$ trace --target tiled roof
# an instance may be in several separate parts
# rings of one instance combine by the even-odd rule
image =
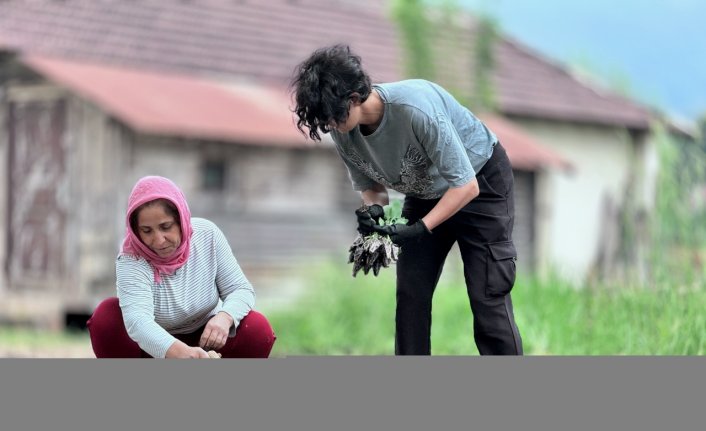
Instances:
[[[296,64],[301,61],[313,50],[323,45],[345,42],[366,56],[364,61],[377,81],[395,80],[399,75],[396,34],[379,7],[358,7],[357,2],[338,0],[315,0],[163,1],[159,0],[121,1],[97,1],[75,0],[40,2],[8,0],[0,2],[0,46],[64,57],[94,60],[110,64],[140,66],[183,73],[238,75],[280,84],[287,82]]]
[[[306,140],[293,125],[289,98],[286,91],[261,85],[225,83],[193,77],[143,71],[126,68],[55,59],[35,54],[21,58],[22,63],[54,82],[90,101],[135,130],[148,134],[238,142],[253,145],[300,147],[317,145],[314,141]]]
[[[364,65],[376,83],[404,78],[397,31],[387,15],[387,2],[370,0],[203,0],[165,2],[160,0],[122,1],[92,1],[86,0],[40,1],[0,0],[0,47],[120,65],[125,65],[190,74],[240,76],[267,83],[284,84],[288,82],[294,67],[315,48],[339,42],[347,43],[363,57]],[[645,129],[648,125],[650,111],[614,94],[604,93],[574,77],[562,67],[514,41],[504,37],[495,48],[496,66],[494,84],[500,112],[505,114]],[[453,78],[463,80],[458,86],[465,93],[472,87],[469,60],[455,60],[448,54],[442,64],[456,62],[462,72]],[[467,20],[460,42],[468,53],[473,44],[473,20]]]
[[[39,74],[93,103],[135,130],[149,134],[239,142],[244,144],[295,147],[316,146],[315,142],[304,138],[293,126],[291,113],[288,108],[291,104],[286,91],[280,88],[268,88],[262,85],[223,83],[196,77],[150,72],[121,67],[58,59],[35,54],[22,56],[21,62]],[[571,168],[570,164],[553,151],[536,142],[509,121],[495,115],[485,114],[480,117],[502,141],[514,168],[531,171],[545,167],[563,169]]]
[[[499,41],[495,51],[496,64],[495,85],[498,90],[499,104],[503,113],[513,115],[610,125],[621,125],[638,129],[645,129],[649,127],[650,112],[635,103],[608,91],[601,90],[598,86],[582,82],[564,67],[555,63],[515,41],[505,38]]]

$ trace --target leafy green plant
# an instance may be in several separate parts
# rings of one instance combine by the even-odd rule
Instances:
[[[380,224],[385,225],[401,224],[405,224],[409,221],[402,216],[402,204],[400,200],[394,200],[383,207],[384,213],[384,218],[382,219]]]
[[[702,261],[706,249],[706,225],[703,221],[706,210],[695,200],[706,186],[706,151],[696,143],[678,139],[661,124],[655,124],[653,128],[654,138],[659,153],[660,165],[657,182],[655,209],[652,221],[649,253],[651,276],[653,284],[669,283],[675,285],[688,286],[701,283],[706,275]]]
[[[396,262],[400,251],[399,247],[390,240],[389,237],[374,232],[365,236],[359,234],[349,249],[349,263],[353,264],[353,276],[354,278],[361,269],[367,275],[372,270],[376,277],[379,273],[380,269]],[[391,225],[400,223],[407,224],[407,219],[402,216],[402,203],[398,200],[396,200],[383,207],[384,213],[383,217],[379,221],[379,225]],[[362,210],[367,211],[368,207],[363,205]]]
[[[474,50],[474,68],[473,72],[475,92],[475,96],[473,100],[474,108],[481,111],[494,111],[497,106],[492,77],[494,72],[495,64],[494,50],[498,37],[498,32],[497,25],[491,18],[482,16],[478,19]]]

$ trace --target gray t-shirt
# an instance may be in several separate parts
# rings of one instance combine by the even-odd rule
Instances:
[[[472,180],[492,154],[497,137],[465,107],[460,104],[443,88],[429,81],[414,79],[372,86],[384,101],[384,113],[380,125],[372,134],[366,136],[361,133],[359,126],[344,134],[333,129],[331,135],[346,166],[354,189],[360,192],[369,189],[377,183],[407,195],[424,199],[440,198],[451,187],[460,187]]]

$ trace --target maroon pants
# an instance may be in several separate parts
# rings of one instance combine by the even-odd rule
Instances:
[[[111,297],[100,303],[87,323],[93,350],[97,358],[148,358],[152,357],[142,350],[137,343],[130,338],[125,327],[121,310],[119,306],[118,298]],[[261,314],[253,310],[241,320],[236,332],[235,337],[227,339],[226,343],[222,348],[217,350],[225,358],[268,358],[276,338],[272,328],[266,318]],[[175,337],[190,346],[197,346],[203,330],[203,327],[195,332],[188,334],[174,334]]]

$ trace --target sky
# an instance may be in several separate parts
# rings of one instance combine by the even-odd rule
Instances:
[[[504,33],[540,52],[571,67],[590,73],[607,85],[626,91],[631,97],[655,107],[678,119],[694,120],[706,115],[706,0],[460,0],[460,4],[477,12],[482,12],[494,18]]]

